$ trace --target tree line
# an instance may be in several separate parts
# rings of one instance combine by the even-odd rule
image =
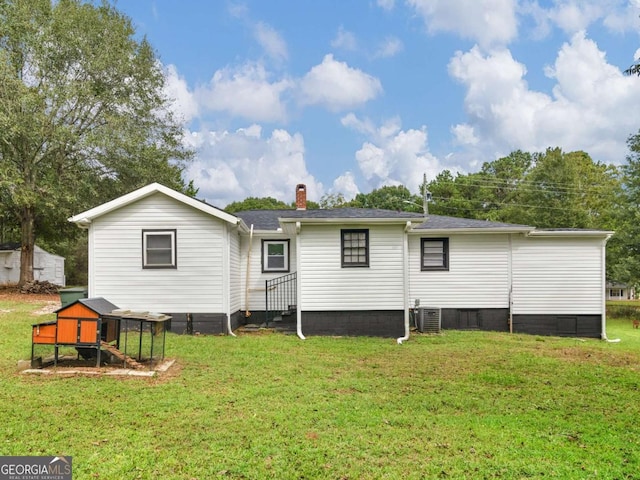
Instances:
[[[463,174],[444,170],[433,179],[420,185],[420,192],[412,193],[403,185],[384,186],[369,193],[360,193],[348,202],[342,193],[325,194],[317,204],[312,204],[307,208],[374,208],[398,211],[422,212],[424,208],[425,190],[429,193],[427,206],[428,214],[459,217],[533,226],[540,229],[548,228],[589,229],[616,231],[607,246],[607,279],[634,285],[640,282],[640,132],[628,139],[629,152],[624,165],[618,167],[593,160],[588,153],[582,151],[564,152],[559,148],[550,148],[543,152],[532,153],[519,151],[483,164],[478,172]],[[230,204],[227,209],[233,213],[243,210],[254,209],[295,208],[295,204],[287,204],[271,198],[252,198]]]
[[[0,0],[0,242],[19,242],[21,246],[21,284],[33,278],[33,254],[36,238],[42,247],[67,258],[68,280],[70,284],[86,284],[86,235],[65,220],[70,216],[155,181],[192,196],[198,193],[193,184],[183,181],[183,171],[195,153],[184,146],[181,120],[174,115],[170,99],[163,94],[165,78],[159,61],[149,42],[137,36],[131,21],[108,2],[91,3],[80,0]],[[483,164],[478,172],[463,174],[446,170],[421,185],[419,192],[410,192],[404,185],[386,186],[347,201],[341,193],[323,195],[319,202],[308,201],[308,208],[360,207],[422,212],[425,191],[430,193],[428,213],[529,225],[539,228],[584,228],[616,231],[607,248],[607,278],[630,284],[640,284],[640,133],[629,136],[627,161],[619,167],[594,161],[586,152],[563,152],[559,147],[532,153],[519,151]],[[227,205],[229,213],[250,209],[296,208],[274,198],[250,198]],[[640,75],[637,62],[626,73]]]

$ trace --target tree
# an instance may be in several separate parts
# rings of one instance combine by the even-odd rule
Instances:
[[[20,225],[22,249],[20,284],[32,279],[33,249],[38,231],[54,231],[63,224],[66,217],[77,209],[116,197],[152,181],[158,181],[183,191],[188,190],[180,175],[191,154],[182,144],[182,127],[169,108],[169,100],[163,95],[164,77],[161,66],[147,41],[134,38],[135,32],[130,20],[107,3],[95,5],[77,0],[5,0],[0,2],[0,196],[3,200],[3,216],[9,215]]]
[[[272,197],[249,197],[241,201],[233,202],[226,206],[224,210],[233,214],[241,211],[252,210],[266,210],[287,209],[296,208],[288,204]]]
[[[627,163],[622,166],[622,199],[618,204],[616,209],[617,217],[617,226],[615,235],[609,241],[607,247],[607,278],[631,285],[638,285],[640,281],[640,132],[629,137],[627,143],[630,152],[626,158]]]
[[[624,73],[628,75],[636,75],[640,76],[640,59],[636,59],[636,60]]]
[[[434,200],[431,211],[435,213],[463,217],[530,225],[542,228],[611,228],[613,224],[613,212],[620,189],[617,168],[594,161],[584,152],[563,153],[559,148],[549,148],[546,152],[533,154],[517,151],[505,157],[484,164],[480,172],[454,176],[448,171],[443,171],[428,185]]]
[[[438,174],[434,180],[430,182],[428,188],[432,195],[433,201],[429,208],[430,213],[435,214],[469,218],[483,218],[484,212],[490,197],[489,195],[491,188],[484,183],[485,175],[478,173],[464,175],[458,174],[454,177],[450,171],[444,170]]]
[[[343,208],[349,205],[342,193],[333,193],[331,194],[326,194],[321,197],[319,204],[319,208],[324,209],[328,209]]]
[[[359,193],[352,201],[347,204],[351,207],[384,209],[399,211],[407,211],[422,212],[422,200],[419,196],[411,194],[407,187],[401,185],[397,186],[384,186],[374,190],[367,194]]]
[[[566,153],[558,148],[548,148],[545,153],[534,154],[535,164],[520,186],[516,200],[520,206],[518,214],[522,223],[532,225],[542,228],[611,228],[612,218],[614,203],[620,191],[617,168],[613,166],[593,161],[587,153],[580,151]]]

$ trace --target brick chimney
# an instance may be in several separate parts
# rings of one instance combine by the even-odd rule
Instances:
[[[306,210],[306,205],[307,201],[306,196],[306,184],[298,184],[296,187],[296,210]]]

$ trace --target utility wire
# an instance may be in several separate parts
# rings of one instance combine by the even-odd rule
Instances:
[[[537,205],[521,204],[506,202],[492,202],[486,201],[485,204],[493,206],[494,205],[509,207],[509,206],[513,206],[529,208],[534,208],[548,210],[560,210],[565,211],[568,209],[565,207],[554,207],[543,205]],[[475,207],[466,208],[458,207],[451,207],[443,204],[442,208],[450,208],[462,210],[488,211],[490,209],[486,209]],[[431,197],[434,199],[448,201],[455,201],[459,199],[453,197]],[[479,200],[470,200],[476,202],[482,202]],[[437,207],[439,205],[436,203]],[[498,210],[503,210],[502,208]]]
[[[530,181],[518,181],[515,184],[508,181],[504,181],[488,179],[475,179],[471,182],[465,183],[460,183],[450,182],[455,188],[463,188],[469,186],[474,186],[484,188],[502,188],[511,190],[524,189],[527,191],[534,191],[548,193],[557,193],[561,194],[575,192],[580,193],[595,192],[609,190],[609,186],[596,184],[580,186],[563,186],[559,183],[536,182]],[[435,188],[439,186],[437,183],[432,183],[430,187]]]

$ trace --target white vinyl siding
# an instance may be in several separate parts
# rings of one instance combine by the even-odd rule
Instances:
[[[303,225],[299,237],[301,253],[300,258],[300,277],[302,299],[298,300],[302,310],[308,311],[355,310],[402,310],[404,306],[403,295],[403,246],[404,225],[382,226],[357,226],[369,230],[369,268],[342,268],[341,229],[354,227],[333,225],[322,226],[314,225]]]
[[[601,314],[604,289],[602,277],[602,239],[579,238],[515,237],[513,244],[513,314]]]
[[[222,221],[164,195],[157,193],[97,218],[91,225],[90,238],[90,295],[103,297],[121,308],[139,309],[163,312],[224,313],[228,305],[228,284],[225,269],[229,269],[229,262],[225,255],[228,250],[225,246],[227,231]],[[177,269],[142,269],[142,230],[176,230],[177,258]]]
[[[449,251],[448,270],[421,271],[421,238],[430,238],[425,235],[411,234],[409,238],[409,269],[410,289],[409,298],[411,306],[418,298],[421,305],[445,308],[509,308],[509,239],[507,234],[482,234],[452,235],[448,236]]]
[[[249,271],[249,283],[247,291],[247,259],[249,255],[249,236],[244,234],[241,238],[241,254],[240,263],[242,299],[242,310],[248,307],[250,311],[265,311],[265,281],[295,272],[296,265],[295,264],[295,238],[290,238],[282,234],[278,234],[274,232],[254,233],[251,247]],[[289,240],[289,272],[263,272],[262,243],[262,239],[276,240],[278,236],[282,236],[282,240]],[[248,295],[248,303],[245,296]]]

